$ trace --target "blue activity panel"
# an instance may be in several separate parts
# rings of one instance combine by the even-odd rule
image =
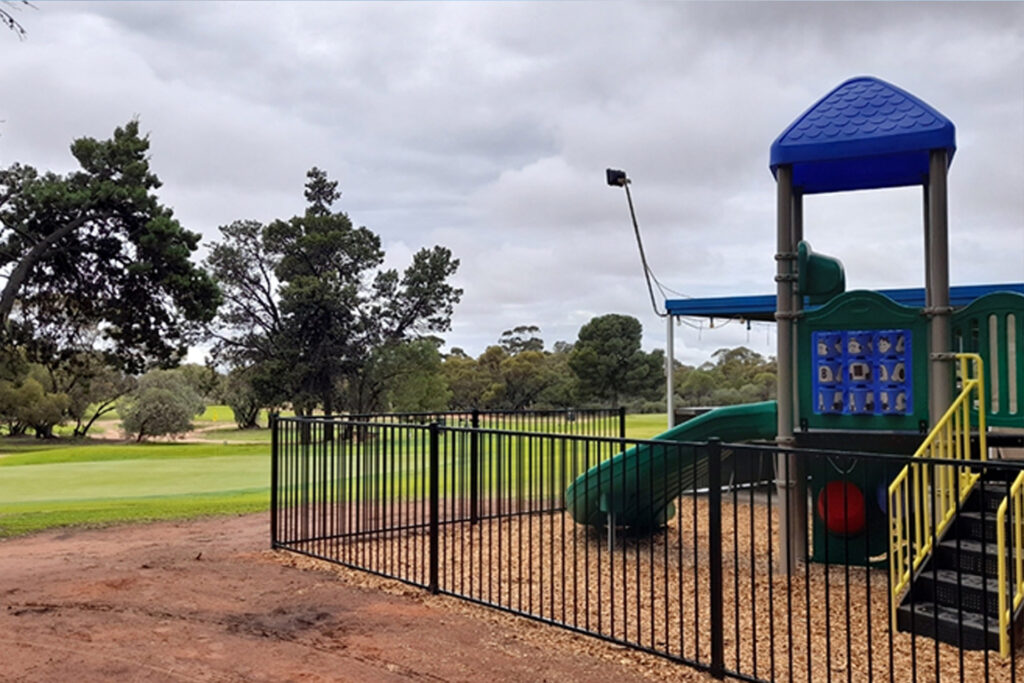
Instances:
[[[813,366],[812,379],[813,412],[818,415],[907,415],[913,413],[912,360],[912,332],[908,329],[862,330],[818,331],[812,333]]]

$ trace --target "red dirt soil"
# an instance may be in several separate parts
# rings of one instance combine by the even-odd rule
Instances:
[[[58,530],[0,542],[0,681],[367,681],[590,681],[711,680],[685,667],[589,638],[456,600],[285,553],[268,551],[267,515],[246,516],[84,530]]]

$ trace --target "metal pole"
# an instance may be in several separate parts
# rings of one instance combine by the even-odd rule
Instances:
[[[925,274],[925,307],[929,307],[932,305],[931,296],[931,263],[930,248],[931,237],[930,212],[929,187],[927,179],[923,186],[923,204],[924,238]]]
[[[278,497],[279,479],[279,427],[277,412],[271,412],[269,416],[269,426],[271,430],[271,477],[270,500],[270,532],[272,549],[277,547],[278,537],[278,507],[279,501]]]
[[[667,325],[666,340],[666,361],[665,359],[667,387],[666,391],[667,423],[668,429],[672,429],[675,425],[674,414],[674,330],[673,322],[675,317],[670,313],[666,318]]]
[[[952,400],[952,374],[948,358],[951,346],[950,329],[949,280],[947,180],[947,152],[943,148],[930,151],[928,210],[930,232],[928,262],[930,272],[926,297],[931,303],[927,310],[930,315],[930,360],[929,413],[931,425],[935,425],[948,408]]]
[[[792,239],[793,235],[792,166],[784,165],[777,168],[777,251],[775,258],[777,263],[776,286],[777,356],[777,444],[782,448],[791,448],[793,444],[793,369],[793,303],[795,279],[794,266],[796,255]],[[789,574],[792,566],[791,559],[792,548],[788,541],[791,522],[782,494],[777,498],[779,520],[778,535],[780,573]],[[790,482],[781,479],[785,467],[784,454],[778,454],[776,465],[776,486],[788,499],[790,495]]]
[[[721,463],[722,451],[720,439],[712,437],[708,441],[707,448],[709,497],[708,506],[709,515],[708,548],[710,607],[710,627],[711,653],[710,674],[717,679],[724,679],[724,641],[722,549],[722,509]]]
[[[439,508],[439,428],[437,422],[429,424],[429,548],[428,567],[429,577],[428,586],[431,593],[435,594],[439,592],[438,573]]]
[[[804,460],[791,453],[788,457],[788,467],[782,471],[786,473],[788,500],[778,500],[779,504],[787,513],[789,526],[787,530],[788,558],[791,567],[798,560],[803,561],[807,556],[807,483],[804,474]],[[800,362],[798,344],[795,338],[798,318],[794,318],[792,324],[792,393],[790,398],[794,425],[800,413],[799,374]],[[797,252],[799,243],[804,238],[803,211],[803,192],[793,187],[792,242],[792,251]],[[792,286],[793,294],[792,312],[798,316],[803,310],[803,297],[799,292],[795,281]],[[798,262],[793,260],[793,273],[798,275]]]
[[[480,436],[479,429],[479,410],[474,408],[472,412],[471,421],[472,430],[470,434],[470,520],[471,524],[477,524],[479,517],[479,440]]]

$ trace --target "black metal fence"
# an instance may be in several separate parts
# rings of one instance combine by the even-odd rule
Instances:
[[[938,612],[940,600],[913,589],[909,595],[910,631],[892,627],[892,582],[885,555],[853,533],[827,534],[823,527],[838,494],[822,482],[837,477],[867,482],[856,470],[897,471],[910,461],[908,457],[825,451],[784,451],[768,446],[675,443],[563,432],[564,424],[550,424],[548,433],[452,425],[280,418],[274,421],[271,545],[331,561],[666,657],[716,675],[754,681],[980,681],[1015,681],[1024,662],[1014,647],[1009,659],[928,638],[927,610]],[[780,479],[807,478],[811,495],[804,539],[810,561],[799,562],[793,572],[780,572],[776,533],[782,516],[798,514],[776,495],[776,468]],[[613,516],[585,526],[574,519],[591,511],[640,510],[644,493],[684,481],[688,490],[673,501],[674,515],[663,514],[658,531],[617,527]],[[883,528],[882,546],[888,547],[888,518],[879,492],[876,500],[863,500],[859,530]],[[607,482],[587,482],[567,509],[565,491],[579,475],[608,460]],[[1022,466],[995,462],[986,464],[1001,491]],[[668,469],[641,468],[638,458],[614,458],[637,446]],[[982,542],[982,581],[993,581],[997,565]],[[985,629],[996,624],[995,609],[983,605]],[[849,525],[854,501],[843,494],[844,522]],[[993,524],[995,513],[981,505],[981,524]],[[958,643],[965,644],[970,626],[961,618]],[[970,543],[957,541],[953,553],[966,556]],[[958,585],[970,577],[958,568],[953,573]],[[944,466],[941,461],[921,465],[935,473]],[[920,573],[939,576],[935,565],[926,565]]]

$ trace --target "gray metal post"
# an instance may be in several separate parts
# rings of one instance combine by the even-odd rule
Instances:
[[[795,246],[792,242],[793,234],[793,209],[792,166],[784,165],[777,168],[777,252],[775,256],[777,264],[776,284],[777,358],[777,444],[784,449],[793,446],[793,319],[793,306],[795,278]],[[778,498],[779,530],[778,547],[779,569],[781,573],[789,574],[793,565],[789,531],[791,524],[785,500],[791,496],[791,482],[781,478],[786,469],[785,462],[786,455],[779,454],[776,464],[776,485],[780,494]]]
[[[787,473],[788,501],[780,500],[779,504],[788,511],[788,521],[789,525],[787,533],[788,555],[790,566],[795,566],[796,559],[803,560],[807,557],[807,483],[804,474],[804,460],[795,455],[788,455],[788,467],[782,471]],[[803,309],[803,297],[798,290],[797,282],[792,283],[793,296],[791,330],[792,362],[791,368],[792,378],[792,393],[790,397],[792,412],[791,426],[795,424],[800,413],[799,376],[800,359],[795,338],[797,320]],[[803,192],[796,188],[792,188],[793,201],[792,226],[792,249],[795,253],[804,234],[803,215]],[[794,259],[792,271],[797,276],[798,264]]]
[[[667,323],[666,344],[666,369],[667,387],[666,391],[667,425],[669,429],[675,427],[674,414],[674,329],[673,325],[674,318],[670,313],[666,318]]]
[[[950,328],[949,281],[947,174],[948,161],[946,149],[937,149],[930,152],[928,203],[929,232],[928,249],[929,280],[926,284],[926,299],[931,304],[925,309],[930,316],[929,409],[930,424],[935,425],[948,408],[952,400],[952,373],[948,355],[951,349]]]
[[[710,626],[711,653],[710,674],[717,679],[724,679],[724,649],[723,582],[722,523],[721,441],[717,438],[710,438],[707,445],[708,483],[709,498],[708,503],[708,552],[710,607]]]
[[[931,259],[930,250],[931,234],[930,215],[929,188],[927,182],[923,186],[923,209],[924,231],[925,280],[925,308],[932,306],[931,297]]]

